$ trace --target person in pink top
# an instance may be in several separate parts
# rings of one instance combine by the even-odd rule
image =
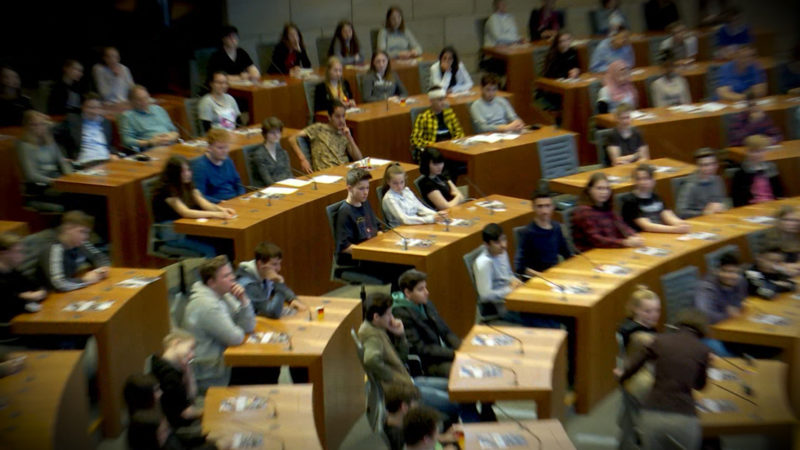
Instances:
[[[615,112],[616,108],[623,103],[631,106],[636,109],[638,102],[638,96],[637,91],[631,80],[629,64],[622,60],[616,60],[610,63],[604,77],[603,85],[598,94],[598,112],[601,113]]]
[[[734,206],[741,206],[773,200],[783,196],[783,188],[777,168],[774,163],[765,160],[765,156],[772,142],[769,137],[762,135],[751,135],[744,140],[747,151],[745,159],[742,163],[740,170],[734,175],[732,182],[732,198]]]

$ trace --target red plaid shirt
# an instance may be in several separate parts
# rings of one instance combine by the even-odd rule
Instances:
[[[620,216],[611,210],[606,211],[582,204],[576,208],[571,217],[573,242],[580,251],[585,251],[596,247],[605,248],[616,248],[623,247],[623,241],[627,237],[635,234],[634,230],[624,223]]]

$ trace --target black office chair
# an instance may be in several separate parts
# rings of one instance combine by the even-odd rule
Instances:
[[[335,252],[332,259],[331,280],[345,284],[376,285],[383,285],[384,283],[378,278],[360,272],[356,266],[343,266],[338,264],[336,258]],[[335,230],[338,212],[345,200],[326,206],[326,211],[331,233],[336,243],[336,234]]]

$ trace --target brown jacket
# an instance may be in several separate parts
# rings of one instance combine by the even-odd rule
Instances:
[[[394,381],[413,385],[413,382],[403,362],[408,353],[408,344],[405,337],[395,338],[393,343],[386,331],[373,325],[369,321],[364,321],[358,330],[358,335],[364,347],[364,363],[366,368],[381,384],[385,388]]]

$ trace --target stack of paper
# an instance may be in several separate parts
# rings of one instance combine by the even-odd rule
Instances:
[[[492,133],[488,134],[484,134],[471,136],[463,140],[465,144],[472,143],[494,143],[507,140],[512,140],[517,139],[520,135],[516,133]]]
[[[313,180],[318,183],[329,184],[335,183],[342,179],[342,177],[340,176],[328,175],[320,175],[313,177]]]
[[[517,448],[531,448],[525,438],[521,434],[505,433],[482,433],[477,436],[479,447],[481,449],[494,449]]]
[[[114,285],[118,287],[133,288],[137,288],[145,286],[151,283],[160,279],[160,277],[133,277],[119,282]]]
[[[769,224],[774,223],[775,219],[774,217],[766,216],[749,216],[751,217],[744,218],[745,221],[756,224]]]
[[[711,112],[711,113],[719,111],[726,108],[728,106],[727,105],[717,102],[709,102],[702,104],[699,108],[700,111],[705,112]]]
[[[294,187],[302,187],[307,185],[311,183],[311,181],[309,180],[302,180],[294,178],[288,178],[290,179],[285,179],[277,182],[277,184]]]
[[[656,173],[673,173],[678,171],[678,169],[674,167],[670,166],[653,166]]]
[[[631,272],[631,269],[617,265],[611,264],[602,264],[595,267],[595,271],[602,273],[610,274],[615,275],[625,275]]]
[[[718,238],[718,234],[708,232],[695,232],[691,233],[685,234],[676,239],[680,241],[697,240],[715,240]]]
[[[225,399],[220,403],[219,410],[221,412],[235,412],[264,409],[268,403],[268,398],[256,396],[249,396],[241,395],[243,396],[229,397]]]
[[[650,256],[655,256],[662,257],[667,255],[670,253],[669,250],[664,249],[655,247],[649,247],[640,247],[635,250],[636,253],[642,254]]]
[[[293,194],[298,190],[295,188],[288,188],[275,186],[271,186],[261,190],[260,193],[273,198]]]
[[[504,335],[500,334],[478,334],[473,338],[472,343],[473,345],[484,346],[508,346],[514,344],[515,341],[509,336]]]
[[[282,332],[278,333],[269,331],[271,332],[255,332],[248,336],[247,343],[254,344],[264,344],[279,343],[283,343],[287,342],[289,338],[287,334]]]
[[[236,449],[258,448],[262,448],[264,441],[264,437],[261,433],[242,432],[238,432],[233,435],[232,444],[231,448]]]
[[[689,113],[694,112],[701,109],[701,107],[689,104],[690,105],[677,105],[671,106],[667,108],[668,110],[676,112]]]
[[[462,364],[459,368],[459,375],[463,378],[492,378],[501,376],[502,370],[497,366],[486,364]]]
[[[733,372],[729,370],[720,369],[714,368],[708,368],[707,373],[708,377],[713,380],[720,381],[735,381],[740,378]]]

